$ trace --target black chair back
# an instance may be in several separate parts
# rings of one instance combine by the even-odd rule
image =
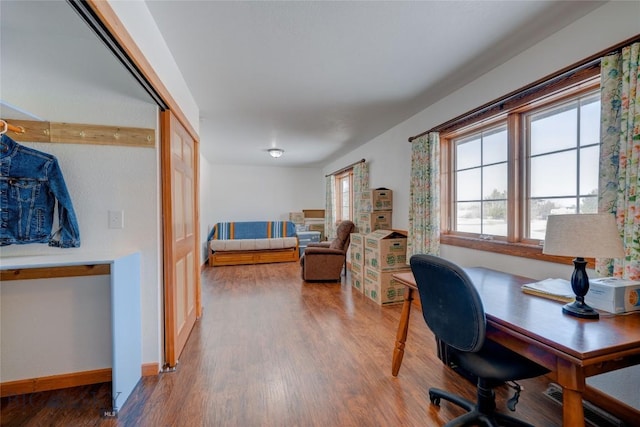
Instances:
[[[428,326],[439,339],[449,345],[461,351],[468,352],[475,352],[480,350],[484,344],[486,332],[486,319],[481,299],[470,278],[460,267],[439,257],[428,255],[413,255],[410,260],[411,268],[416,281],[421,301],[423,316]]]

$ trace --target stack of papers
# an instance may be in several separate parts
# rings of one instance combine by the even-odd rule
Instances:
[[[541,281],[522,285],[522,291],[526,293],[535,295],[563,302],[571,302],[575,299],[575,295],[572,289],[569,281],[564,279],[550,278]]]

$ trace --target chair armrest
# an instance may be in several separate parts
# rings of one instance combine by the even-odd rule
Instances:
[[[325,241],[323,242],[311,242],[307,244],[307,248],[314,247],[330,248],[329,247],[331,243],[332,242]]]
[[[304,252],[304,256],[311,255],[309,256],[316,255],[334,255],[345,256],[345,252],[339,249],[332,249],[327,247],[307,246]]]

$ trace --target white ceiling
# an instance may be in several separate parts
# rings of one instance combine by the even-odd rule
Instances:
[[[375,137],[601,5],[604,2],[552,1],[212,1],[146,0],[148,6],[201,110],[200,134],[202,153],[213,163],[290,166],[322,166]],[[14,113],[3,101],[50,120],[49,114],[41,112],[42,94],[26,94],[19,83],[21,62],[29,69],[46,67],[46,76],[64,75],[68,79],[127,94],[135,99],[149,99],[144,92],[84,24],[65,1],[1,1],[2,80],[14,83],[3,85],[0,114]],[[279,147],[286,151],[280,159],[268,157],[267,148]],[[54,87],[48,84],[46,92],[55,100]],[[60,40],[78,39],[66,48]]]
[[[167,43],[200,109],[200,133],[202,152],[213,163],[290,166],[318,166],[343,155],[417,113],[444,96],[466,84],[596,8],[604,2],[558,1],[337,1],[167,1],[146,0],[147,5]],[[273,146],[286,150],[280,159],[271,159],[265,151]]]

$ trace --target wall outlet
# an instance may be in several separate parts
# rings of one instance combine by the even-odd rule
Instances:
[[[123,229],[124,227],[124,211],[109,211],[108,214],[108,224],[110,229]]]

